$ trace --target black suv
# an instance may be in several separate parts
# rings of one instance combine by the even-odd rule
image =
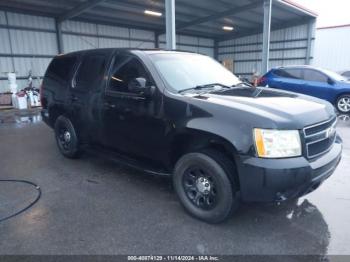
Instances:
[[[314,98],[284,91],[248,86],[214,60],[206,56],[190,53],[154,50],[96,49],[56,56],[49,65],[42,86],[42,115],[45,122],[54,129],[59,150],[65,157],[76,158],[87,148],[106,153],[110,157],[151,173],[172,175],[174,187],[181,202],[188,212],[199,219],[212,223],[222,222],[236,209],[241,201],[281,201],[302,196],[314,190],[333,173],[341,158],[342,147],[341,138],[335,133],[336,115],[330,103]]]

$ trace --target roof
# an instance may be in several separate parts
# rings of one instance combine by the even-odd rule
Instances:
[[[285,3],[286,4],[288,4],[292,6],[296,9],[299,9],[299,11],[303,12],[312,16],[317,17],[318,15],[318,13],[302,5],[291,0],[283,0],[281,1]]]
[[[312,69],[322,71],[326,70],[325,69],[320,67],[317,67],[309,65],[290,65],[288,66],[283,66],[274,68],[277,69]]]
[[[319,30],[320,28],[320,30],[325,29],[333,29],[337,28],[350,27],[350,24],[344,24],[342,25],[328,26],[316,28]]]
[[[310,65],[289,65],[287,66],[281,66],[277,68],[316,68]]]
[[[153,48],[148,49],[130,48],[97,48],[93,49],[88,49],[71,52],[56,55],[56,57],[61,57],[73,55],[78,55],[97,51],[103,53],[112,53],[115,51],[127,51],[131,52],[136,51],[140,51],[149,54],[161,54],[168,53],[173,54],[182,53],[180,54],[187,53],[189,54],[202,55],[197,53],[193,52],[177,50],[176,51]]]
[[[165,8],[164,0],[59,0],[13,0],[9,1],[0,1],[0,9],[5,10],[37,15],[41,15],[55,17],[60,21],[70,19],[96,23],[124,26],[155,31],[159,34],[164,33],[165,29]],[[177,30],[180,34],[198,36],[219,39],[230,37],[232,38],[244,35],[255,34],[262,30],[263,26],[263,0],[176,0],[176,24]],[[309,10],[296,4],[289,0],[273,0],[272,23],[272,28],[277,27],[288,27],[295,24],[301,24],[307,20],[316,18],[316,14]],[[145,10],[157,11],[164,15],[161,17],[150,16],[143,14]],[[222,30],[223,25],[235,27],[233,31],[229,32]]]

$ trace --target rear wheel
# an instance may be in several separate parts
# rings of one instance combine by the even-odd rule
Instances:
[[[342,113],[350,113],[350,94],[346,94],[339,97],[336,104],[338,111]]]
[[[67,117],[63,116],[59,116],[56,121],[54,126],[56,142],[60,151],[65,157],[70,158],[77,158],[81,155],[81,151],[79,148],[79,143],[77,134],[75,129],[73,125],[69,119]]]
[[[180,158],[176,165],[173,177],[174,186],[181,203],[188,212],[195,217],[209,223],[218,223],[227,219],[239,206],[239,199],[237,195],[237,190],[238,186],[233,178],[235,170],[231,161],[224,155],[219,152],[212,150],[206,150],[201,152],[189,153]]]

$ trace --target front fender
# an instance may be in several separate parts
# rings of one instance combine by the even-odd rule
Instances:
[[[253,135],[250,131],[251,129],[249,125],[241,124],[236,126],[228,121],[219,121],[219,119],[213,118],[195,118],[190,120],[186,123],[185,127],[189,129],[202,131],[208,133],[213,134],[222,138],[229,142],[235,149],[239,154],[248,154],[253,148]]]

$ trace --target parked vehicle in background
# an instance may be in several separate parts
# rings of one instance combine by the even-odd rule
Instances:
[[[145,171],[165,175],[172,175],[174,188],[182,204],[191,215],[210,223],[218,223],[228,218],[238,207],[241,200],[267,202],[297,198],[314,190],[333,173],[341,158],[342,142],[335,129],[337,119],[332,105],[319,99],[266,88],[256,88],[243,83],[234,75],[213,59],[199,54],[154,50],[97,49],[56,56],[50,64],[45,75],[42,88],[42,115],[45,122],[55,130],[55,137],[60,153],[69,158],[77,158],[85,148],[91,148]]]
[[[276,88],[308,95],[323,99],[333,104],[340,113],[350,113],[350,82],[342,76],[334,72],[328,70],[316,68],[309,66],[289,66],[287,67],[281,67],[272,69],[258,80],[258,86],[267,86],[271,88]]]
[[[341,75],[349,81],[350,81],[350,70],[346,70],[348,71],[342,71],[338,73]]]

